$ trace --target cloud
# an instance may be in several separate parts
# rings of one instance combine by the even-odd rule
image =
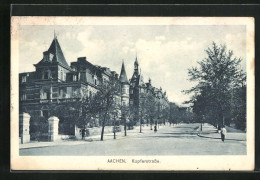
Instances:
[[[165,36],[157,36],[156,35],[155,40],[161,41],[164,41],[166,39]]]
[[[183,101],[188,100],[189,96],[183,94],[181,91],[191,88],[192,84],[187,81],[188,77],[187,72],[188,67],[196,65],[196,61],[197,61],[203,58],[204,49],[206,41],[191,41],[191,37],[180,41],[163,41],[165,42],[158,41],[157,36],[153,39],[149,40],[139,39],[136,41],[134,49],[138,51],[140,66],[144,75],[144,79],[147,80],[149,76],[152,80],[152,84],[157,87],[161,87],[166,90],[170,100],[181,104]]]

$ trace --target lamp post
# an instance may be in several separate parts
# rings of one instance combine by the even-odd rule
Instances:
[[[116,109],[113,111],[113,117],[114,115],[113,119],[114,117],[113,123],[113,127],[114,139],[116,139],[116,118],[118,117],[117,114],[118,116],[117,112],[118,113]]]
[[[124,122],[124,124],[125,136],[127,136],[127,128],[126,130],[127,127],[126,122],[125,111],[123,114]]]

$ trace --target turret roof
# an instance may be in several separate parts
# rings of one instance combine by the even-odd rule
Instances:
[[[69,66],[64,56],[58,41],[56,37],[55,36],[48,50],[48,52],[53,54],[54,56],[53,60],[58,62],[68,67],[69,67]]]
[[[120,80],[121,83],[129,83],[126,73],[124,65],[124,63],[123,61],[120,75],[119,81]]]
[[[137,58],[137,55],[136,57],[135,64],[139,65]]]
[[[64,66],[68,68],[70,68],[65,58],[63,53],[56,36],[54,36],[54,38],[47,52],[48,53],[54,54],[53,55],[52,63],[53,62],[57,62]],[[43,59],[36,65],[39,65],[43,63],[44,63],[44,59]]]

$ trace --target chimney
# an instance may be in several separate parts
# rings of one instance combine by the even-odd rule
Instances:
[[[49,55],[48,51],[44,51],[46,52],[43,52],[43,61],[49,61]]]
[[[117,74],[115,74],[115,75],[115,76],[117,80],[119,75]]]
[[[85,57],[79,57],[78,60],[79,63],[86,63],[87,62],[87,58]]]

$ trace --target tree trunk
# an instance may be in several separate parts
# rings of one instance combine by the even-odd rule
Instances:
[[[142,125],[142,116],[141,114],[140,125],[140,134],[142,131],[141,132]]]
[[[102,125],[101,138],[100,140],[103,141],[104,129],[104,127],[106,126]]]
[[[142,126],[141,128],[142,124],[140,122],[140,133],[142,133]]]
[[[114,139],[116,139],[116,135],[115,122],[115,116],[114,119],[114,130],[113,128],[114,134]]]
[[[104,130],[106,117],[107,114],[105,114],[102,124],[101,138],[100,140],[103,141]]]
[[[125,136],[127,136],[127,132],[126,119],[124,115],[124,124]]]

